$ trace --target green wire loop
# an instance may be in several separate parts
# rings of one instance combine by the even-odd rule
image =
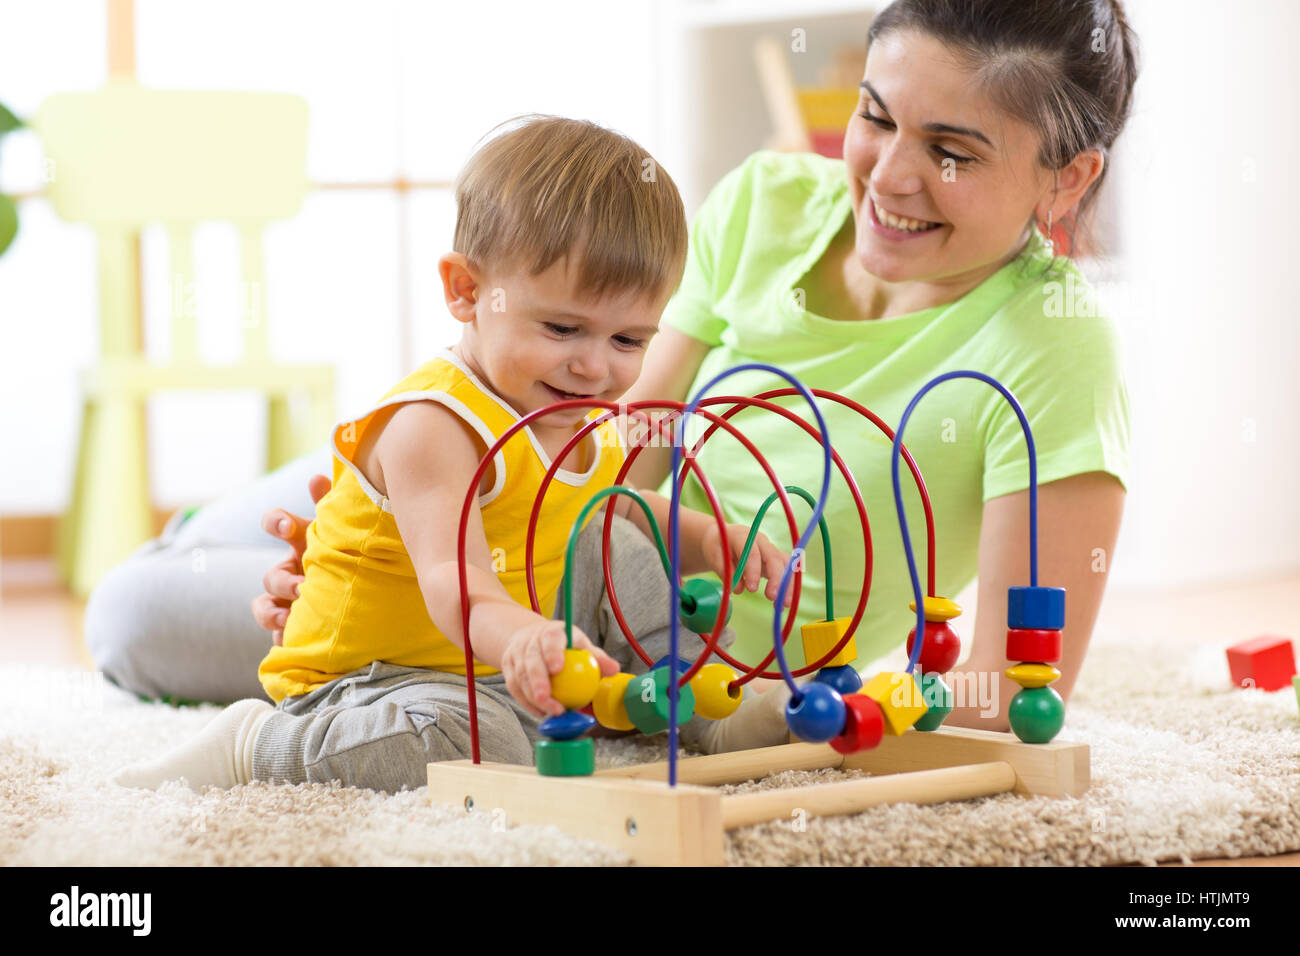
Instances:
[[[826,621],[834,621],[833,602],[833,584],[832,553],[827,524],[824,515],[819,518],[819,529],[824,551],[825,573]],[[749,536],[737,565],[736,577],[732,585],[733,589],[739,584],[742,572],[761,523],[768,509],[778,499],[778,493],[772,492],[760,508],[752,525]],[[807,491],[797,486],[786,485],[785,490],[802,498],[812,508],[816,509],[816,499]]]
[[[661,533],[651,509],[642,496],[634,489],[619,484],[599,491],[581,510],[570,532],[566,548],[563,578],[565,618],[566,647],[572,650],[572,586],[571,569],[573,565],[576,542],[589,514],[606,498],[621,494],[629,496],[642,509],[652,533],[666,576],[671,575],[671,565]],[[774,491],[763,503],[752,523],[748,537],[736,566],[732,589],[739,585],[751,550],[767,511],[779,496]],[[826,621],[834,620],[832,554],[826,520],[823,515],[819,520],[819,528],[824,550],[825,561]],[[815,509],[817,500],[807,491],[797,486],[787,485],[785,491],[795,494]]]
[[[574,551],[578,537],[590,512],[605,498],[620,494],[630,496],[641,508],[651,529],[667,576],[671,574],[671,567],[665,545],[652,511],[642,496],[634,489],[619,485],[615,485],[598,492],[581,510],[570,532],[566,548],[565,567],[563,575],[566,647],[572,650],[572,581],[571,570],[574,564]]]

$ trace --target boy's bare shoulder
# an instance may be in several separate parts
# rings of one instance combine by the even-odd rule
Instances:
[[[390,480],[427,481],[427,476],[435,475],[443,482],[456,482],[462,491],[488,446],[471,426],[447,407],[435,401],[423,400],[402,403],[379,410],[373,418],[361,440],[356,457],[357,465],[380,493],[388,497]],[[480,483],[480,495],[492,489],[495,480],[494,466],[489,464]]]

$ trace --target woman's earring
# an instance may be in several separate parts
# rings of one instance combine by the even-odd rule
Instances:
[[[1046,231],[1046,245],[1049,255],[1055,257],[1054,243],[1052,237],[1052,211],[1049,209]]]

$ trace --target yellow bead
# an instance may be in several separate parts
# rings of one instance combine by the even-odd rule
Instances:
[[[946,597],[926,595],[923,600],[925,620],[929,622],[945,622],[955,618],[962,613],[961,607]],[[908,604],[910,610],[914,613],[916,608],[914,600]]]
[[[830,621],[824,620],[812,622],[802,625],[801,631],[806,663],[811,664],[819,660],[838,643],[845,633],[852,619],[848,616]],[[831,667],[851,665],[855,662],[858,656],[854,638],[850,638],[843,648],[832,658],[820,666]]]
[[[895,735],[900,735],[913,726],[927,711],[920,687],[912,676],[903,672],[881,672],[872,677],[863,687],[860,693],[877,701],[884,716],[886,732]]]
[[[624,693],[629,682],[633,679],[633,674],[619,673],[614,675],[602,678],[593,701],[593,714],[601,725],[610,729],[624,731],[636,729],[628,716],[624,700]]]
[[[1061,675],[1058,669],[1050,665],[1038,663],[1021,663],[1008,668],[1004,672],[1006,676],[1023,687],[1030,688],[1043,687],[1058,679]]]
[[[578,710],[591,703],[595,696],[601,679],[600,667],[595,657],[588,650],[566,649],[564,653],[564,666],[561,671],[551,676],[551,695],[568,709]]]
[[[719,663],[710,663],[701,668],[689,683],[695,695],[695,712],[709,719],[716,720],[724,719],[734,713],[741,703],[743,695],[743,689],[738,687],[732,692],[727,691],[729,686],[738,676],[726,665]]]

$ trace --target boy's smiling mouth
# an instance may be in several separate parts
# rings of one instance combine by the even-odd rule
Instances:
[[[593,398],[595,393],[579,393],[567,392],[556,388],[544,382],[540,383],[559,400],[584,399]]]

